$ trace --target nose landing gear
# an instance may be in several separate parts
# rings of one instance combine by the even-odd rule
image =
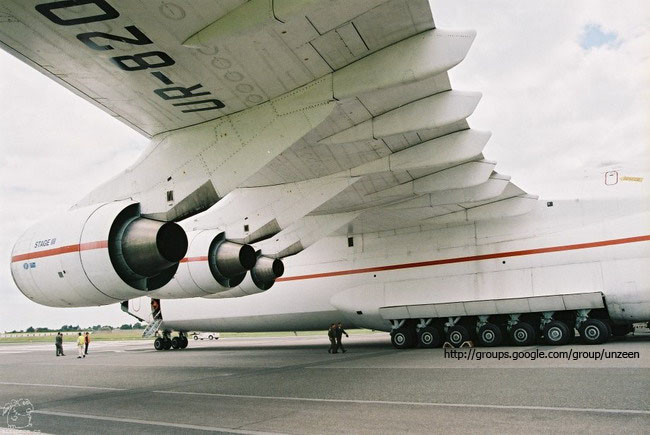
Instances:
[[[178,336],[171,338],[171,332],[165,330],[162,337],[157,337],[154,341],[154,348],[157,350],[181,349],[185,349],[188,345],[189,341],[187,337],[184,332],[180,332]]]

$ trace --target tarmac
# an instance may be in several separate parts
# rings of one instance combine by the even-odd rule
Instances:
[[[77,360],[75,345],[65,343],[66,357],[56,357],[54,344],[0,344],[0,403],[6,410],[0,419],[0,434],[10,426],[43,433],[275,433],[523,433],[610,433],[619,432],[646,433],[650,424],[650,335],[639,335],[599,346],[578,345],[464,349],[453,357],[443,349],[394,350],[386,333],[353,335],[344,342],[349,352],[329,355],[327,335],[265,338],[222,338],[216,341],[191,341],[186,350],[154,351],[151,341],[91,342],[88,357]],[[509,358],[497,352],[511,352]]]

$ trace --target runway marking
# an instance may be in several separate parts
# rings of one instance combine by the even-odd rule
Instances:
[[[615,409],[599,408],[582,408],[560,407],[537,406],[515,405],[466,404],[458,403],[424,402],[388,401],[372,400],[338,399],[304,398],[296,397],[274,396],[240,395],[232,394],[190,392],[168,391],[161,391],[159,390],[152,393],[189,395],[223,397],[252,399],[297,401],[314,402],[337,403],[364,404],[395,405],[434,407],[473,408],[513,410],[539,410],[546,411],[579,412],[621,414],[633,414],[650,415],[650,410]]]
[[[125,388],[102,387],[88,386],[67,385],[55,384],[50,384],[28,383],[6,382],[0,382],[0,385],[26,386],[43,387],[67,388],[78,389],[106,390],[113,391],[125,391]]]
[[[54,416],[78,418],[94,420],[106,421],[137,424],[166,427],[188,429],[216,432],[223,432],[241,434],[269,434],[269,432],[243,430],[232,428],[220,427],[202,426],[189,424],[165,422],[126,418],[92,415],[77,413],[72,413],[53,411],[36,410],[31,412],[34,414],[50,415]]]

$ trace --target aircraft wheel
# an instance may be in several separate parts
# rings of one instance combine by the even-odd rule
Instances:
[[[213,335],[209,335],[208,338],[209,340],[213,340],[214,338],[214,336]]]
[[[501,330],[498,326],[492,323],[487,323],[479,328],[477,340],[479,345],[483,347],[492,347],[499,346],[501,343],[503,338]]]
[[[199,339],[197,335],[194,335],[193,338],[194,340],[198,340]]]
[[[163,348],[164,350],[168,350],[171,348],[172,344],[172,340],[168,338],[163,338]]]
[[[164,348],[164,343],[162,338],[161,337],[157,337],[154,341],[154,346],[155,350],[163,350]]]
[[[391,342],[395,348],[400,349],[404,349],[412,347],[414,343],[413,335],[411,331],[405,328],[399,328],[391,333]]]
[[[563,345],[567,343],[569,339],[569,329],[567,325],[561,321],[553,320],[544,326],[543,333],[546,344],[553,345]]]
[[[188,341],[187,337],[183,336],[181,339],[181,343],[180,348],[183,349],[187,348],[187,347],[189,343],[189,339]]]
[[[601,344],[605,342],[609,336],[609,332],[606,323],[599,319],[588,319],[580,325],[580,330],[579,330],[582,341],[586,344]]]
[[[428,326],[421,329],[417,332],[418,343],[421,348],[433,348],[441,346],[441,336],[439,331],[437,327],[432,326]]]
[[[174,349],[179,349],[181,346],[181,340],[178,338],[180,337],[175,337],[171,339],[171,347]]]
[[[447,341],[455,347],[460,347],[463,342],[470,340],[470,335],[468,329],[461,325],[454,325],[448,329],[447,334]]]
[[[625,324],[623,325],[612,325],[612,335],[617,337],[621,337],[626,335],[632,332],[634,328],[633,329],[633,325],[629,324]]]
[[[602,319],[601,321],[606,325],[608,332],[607,340],[613,336],[613,328],[610,321],[606,319]]]
[[[529,346],[534,344],[536,340],[536,333],[534,327],[528,323],[524,322],[519,322],[511,327],[510,334],[510,338],[513,344],[517,346]]]

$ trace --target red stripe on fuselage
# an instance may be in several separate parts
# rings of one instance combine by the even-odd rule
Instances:
[[[278,278],[276,282],[302,280],[347,275],[385,271],[431,266],[484,260],[500,258],[521,256],[564,251],[576,250],[646,241],[650,241],[650,235],[585,243],[541,248],[525,250],[511,251],[498,253],[459,257],[421,262],[407,263],[383,266],[338,271]]]
[[[276,282],[312,279],[384,271],[440,265],[509,257],[521,256],[592,248],[640,242],[645,241],[650,241],[650,235],[632,237],[593,242],[514,251],[444,259],[391,265],[311,274],[277,278]],[[13,256],[12,262],[21,261],[38,258],[85,250],[107,248],[108,241],[97,241],[81,244],[64,246],[57,248]],[[208,261],[208,256],[184,257],[180,262]]]
[[[88,250],[106,248],[108,247],[108,241],[97,241],[93,242],[90,242],[79,244],[63,246],[56,248],[16,255],[12,257],[12,262],[16,262],[21,261],[52,256],[57,255]]]
[[[180,260],[180,263],[191,262],[204,261],[208,261],[208,256],[201,256],[197,257],[187,257]]]

